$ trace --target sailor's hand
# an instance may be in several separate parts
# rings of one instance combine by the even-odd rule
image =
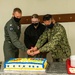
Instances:
[[[37,49],[35,52],[34,50],[34,55],[36,55],[40,53],[39,49],[38,51]]]
[[[32,47],[31,49],[35,52],[36,50],[37,52],[37,47]]]
[[[27,52],[28,55],[34,56],[34,52],[33,49],[28,49]]]

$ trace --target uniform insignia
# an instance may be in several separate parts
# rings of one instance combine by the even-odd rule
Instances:
[[[13,29],[13,27],[10,27],[10,31],[14,30]]]
[[[11,23],[10,26],[9,30],[12,31],[13,29],[13,27]]]
[[[9,25],[12,26],[12,24]]]

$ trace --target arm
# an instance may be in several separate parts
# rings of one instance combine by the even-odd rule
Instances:
[[[47,41],[48,35],[47,34],[47,30],[45,30],[41,36],[39,38],[35,46],[36,47],[39,49],[39,48],[43,46],[43,44]]]
[[[44,46],[39,49],[41,53],[42,52],[47,52],[55,49],[56,45],[59,43],[62,38],[62,35],[64,35],[63,32],[64,34],[64,30],[60,28],[58,28],[56,32],[50,41],[44,45]]]
[[[7,28],[8,33],[12,43],[13,43],[13,45],[19,49],[23,50],[24,52],[26,49],[26,47],[20,42],[16,33],[14,30],[13,26],[12,25],[12,30],[10,30],[10,25],[8,25]]]
[[[24,42],[27,48],[29,49],[33,46],[30,40],[31,39],[28,34],[30,33],[26,31],[28,30],[25,30],[24,35]]]

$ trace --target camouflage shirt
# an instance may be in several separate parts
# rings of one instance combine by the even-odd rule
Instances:
[[[57,23],[55,23],[54,27],[51,29],[46,29],[42,35],[41,35],[36,44],[36,46],[40,51],[41,52],[51,52],[52,56],[55,58],[61,58],[59,57],[64,58],[66,58],[70,56],[71,54],[70,46],[69,45],[67,37],[66,32],[63,26]],[[44,43],[48,40],[48,41],[45,45]],[[43,46],[43,44],[44,44],[44,45]]]

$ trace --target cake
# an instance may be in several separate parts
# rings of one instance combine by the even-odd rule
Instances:
[[[4,63],[4,71],[45,71],[45,69],[47,65],[47,60],[43,58],[13,58],[9,60]]]

